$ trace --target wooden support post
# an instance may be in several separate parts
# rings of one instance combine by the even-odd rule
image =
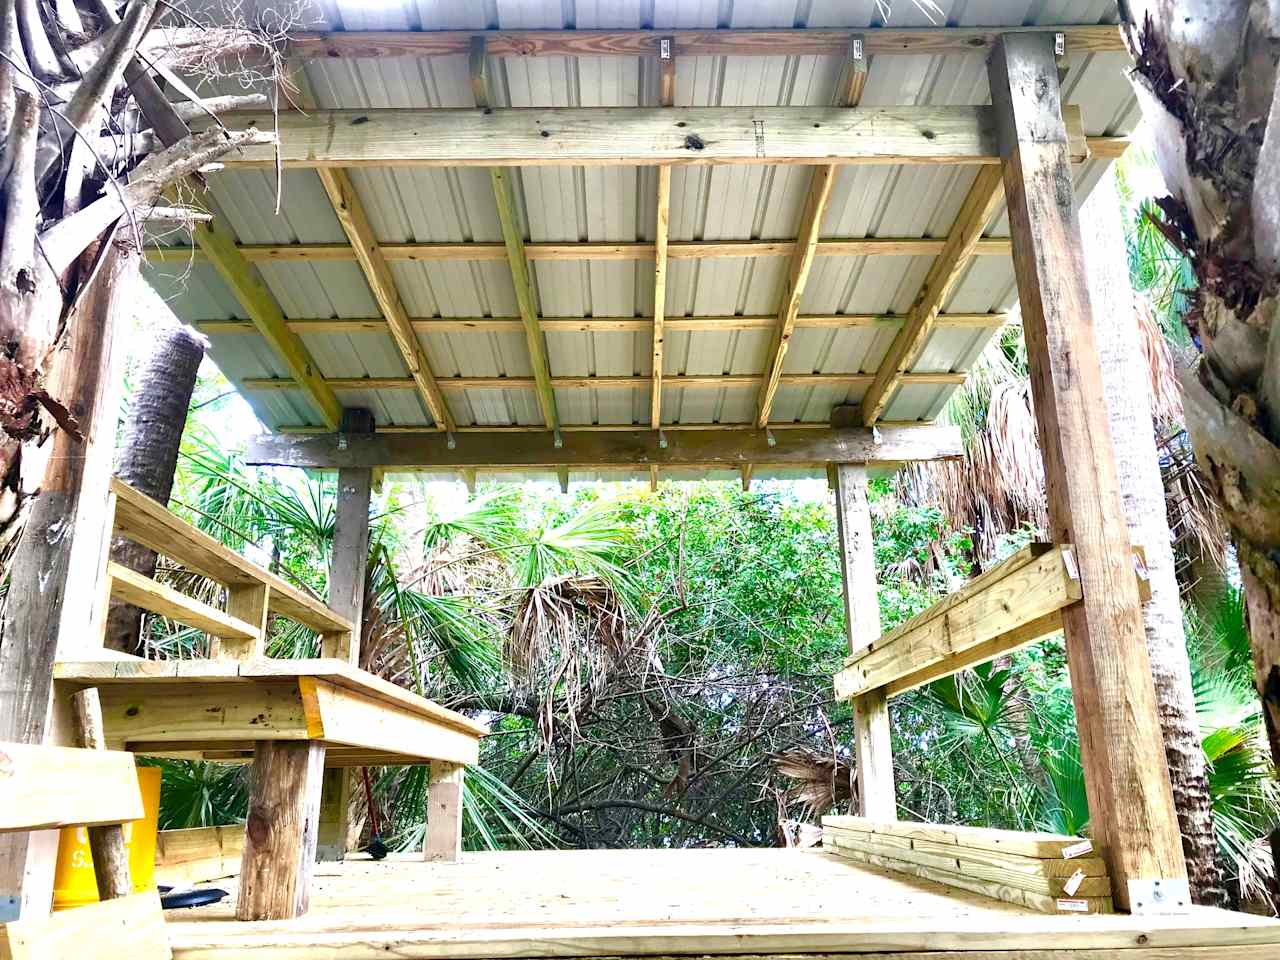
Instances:
[[[309,890],[317,842],[317,829],[325,747],[316,741],[257,741],[254,746],[251,789],[236,917],[240,920],[290,919],[305,914],[309,905]]]
[[[874,549],[867,492],[866,467],[859,464],[841,463],[834,466],[836,509],[847,627],[851,651],[863,647],[880,636],[880,621],[874,561]],[[895,820],[897,813],[889,714],[884,690],[878,690],[854,698],[855,747],[858,784],[856,809],[859,815],[879,820]]]
[[[1186,890],[1186,872],[1165,757],[1103,390],[1064,123],[1061,117],[1057,67],[1051,38],[1007,34],[996,43],[989,69],[1034,401],[1045,472],[1052,540],[1074,545],[1083,593],[1082,602],[1064,611],[1063,618],[1095,847],[1108,862],[1117,906],[1139,912],[1151,909],[1154,880],[1166,891]]]
[[[104,901],[130,895],[133,891],[127,849],[121,823],[86,827],[99,898]],[[76,691],[72,698],[75,732],[80,746],[87,749],[106,750],[101,705],[96,687]]]
[[[428,861],[457,862],[461,855],[462,827],[462,797],[465,766],[441,761],[432,761],[428,806],[428,815],[423,858]]]
[[[227,659],[250,660],[265,656],[265,641],[269,619],[270,586],[263,584],[235,584],[228,588],[226,613],[250,624],[259,632],[253,640],[243,640],[221,637],[217,639],[218,657]]]
[[[329,607],[353,623],[352,634],[327,634],[322,641],[322,656],[340,658],[358,667],[369,550],[369,517],[373,471],[368,466],[339,469],[334,541],[330,560]],[[345,769],[330,769],[324,773],[317,850],[320,861],[337,861],[344,859],[348,834],[352,771]],[[343,433],[373,433],[373,416],[368,410],[350,409],[344,411]]]

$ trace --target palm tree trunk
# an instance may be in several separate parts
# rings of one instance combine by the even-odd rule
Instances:
[[[180,443],[205,344],[204,339],[172,317],[158,329],[148,331],[153,347],[140,368],[117,458],[116,476],[166,506],[171,492]],[[139,654],[142,611],[133,605],[113,600],[107,617],[106,644],[110,649]],[[154,575],[157,563],[156,553],[125,538],[115,538],[111,547],[111,559],[149,577]]]
[[[1280,445],[1280,268],[1280,122],[1273,131],[1269,122],[1280,113],[1275,50],[1280,43],[1280,25],[1268,0],[1135,0],[1130,38],[1138,62],[1134,80],[1153,137],[1158,161],[1172,196],[1162,201],[1164,234],[1190,257],[1200,286],[1186,320],[1204,353],[1198,369],[1182,379],[1187,425],[1200,463],[1213,488],[1234,537],[1243,574],[1259,695],[1262,699],[1273,757],[1280,763]],[[1280,833],[1272,835],[1273,852],[1280,867]]]
[[[1144,626],[1170,778],[1176,804],[1192,895],[1197,903],[1224,906],[1227,900],[1218,859],[1204,753],[1201,742],[1164,493],[1153,428],[1149,365],[1145,362],[1139,339],[1114,173],[1110,171],[1093,191],[1080,213],[1091,295],[1097,320],[1097,340],[1118,472],[1132,542],[1144,548],[1152,598],[1143,606]]]

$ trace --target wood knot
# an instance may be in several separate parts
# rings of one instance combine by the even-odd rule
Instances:
[[[705,143],[697,134],[690,134],[685,137],[684,146],[687,149],[698,151],[705,149]]]

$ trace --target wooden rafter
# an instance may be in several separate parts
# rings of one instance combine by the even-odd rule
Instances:
[[[757,405],[757,424],[766,428],[781,379],[786,356],[803,295],[816,253],[823,218],[838,169],[832,164],[823,164],[814,168],[784,289]],[[843,70],[833,99],[836,106],[857,107],[866,83],[867,66],[862,35],[854,35],[848,39]]]
[[[652,333],[652,358],[651,427],[661,429],[661,407],[664,371],[665,313],[670,211],[671,177],[671,165],[662,165],[657,168],[656,208],[654,254],[654,311]],[[665,107],[674,107],[675,87],[675,40],[669,37],[660,41],[658,59],[660,74],[660,104]],[[656,490],[656,477],[653,485]]]
[[[887,463],[957,457],[964,450],[958,427],[916,424],[910,426],[882,426],[878,431],[814,426],[779,431],[771,441],[760,432],[718,428],[704,431],[673,431],[664,443],[653,430],[632,428],[609,432],[565,431],[561,448],[554,447],[536,433],[488,429],[457,434],[452,445],[438,433],[383,433],[353,437],[328,434],[314,436],[268,435],[251,442],[246,463],[326,469],[349,467],[428,468],[454,469],[535,466],[573,466],[634,468],[692,466],[740,466],[747,463],[816,465],[831,462]]]
[[[439,389],[427,358],[417,338],[402,302],[392,273],[350,176],[342,169],[325,168],[317,171],[336,216],[348,238],[353,255],[359,264],[421,399],[439,429],[451,431],[457,425]],[[297,70],[294,78],[298,91],[297,96],[303,108],[315,108],[315,100],[303,71]]]
[[[562,376],[550,378],[552,389],[638,389],[651,387],[655,380],[646,376]],[[761,385],[763,377],[757,374],[716,374],[712,375],[683,375],[664,378],[665,385],[674,388],[707,388],[712,389]],[[439,387],[445,391],[480,389],[539,389],[540,383],[534,377],[451,377],[437,380]],[[781,384],[803,387],[840,387],[869,386],[875,378],[870,374],[783,374]],[[334,391],[369,390],[415,390],[415,380],[405,377],[352,377],[348,378],[329,378],[324,381]],[[903,382],[909,384],[961,385],[968,375],[963,372],[905,374]],[[290,378],[245,378],[241,384],[248,390],[285,390],[297,388],[297,382]]]
[[[999,167],[981,167],[961,208],[943,251],[934,261],[907,319],[880,365],[873,384],[862,399],[861,418],[865,425],[872,425],[879,419],[934,328],[943,305],[963,272],[986,225],[1003,199],[1003,185]]]
[[[540,326],[534,295],[532,278],[524,248],[524,241],[517,214],[511,173],[503,167],[491,166],[489,172],[502,233],[506,258],[510,269],[517,305],[525,334],[531,367],[536,381],[536,391],[546,428],[559,435],[559,416],[552,386],[544,334]],[[476,106],[488,110],[490,104],[486,44],[483,36],[474,36],[469,46],[469,72]]]
[[[467,55],[473,36],[486,38],[490,56],[657,56],[661,38],[672,37],[687,56],[757,56],[839,55],[846,50],[848,31],[829,29],[789,29],[773,30],[717,29],[712,30],[604,30],[454,31],[380,31],[299,33],[289,41],[290,56],[321,58],[379,58],[389,56],[426,56]],[[938,27],[898,29],[870,29],[865,32],[867,54],[988,54],[996,37],[1009,29]],[[1070,50],[1084,53],[1126,51],[1118,26],[1090,24],[1017,28],[1013,31],[1064,34]]]
[[[582,242],[563,243],[543,242],[523,244],[527,261],[635,261],[656,259],[656,244],[647,242]],[[507,258],[505,243],[472,242],[380,244],[380,251],[387,261],[433,262],[446,261],[501,261]],[[894,256],[939,254],[946,238],[869,237],[865,238],[822,238],[817,243],[815,256]],[[668,241],[667,254],[668,259],[702,259],[791,256],[795,240]],[[237,248],[249,262],[344,262],[356,260],[353,248],[345,243],[316,244],[296,243],[292,244],[239,244]],[[188,246],[151,246],[144,252],[148,261],[183,263],[201,256],[199,249]],[[1010,255],[1008,238],[982,238],[974,255]]]
[[[321,373],[306,347],[294,331],[290,329],[276,300],[255,269],[236,248],[235,238],[219,216],[215,216],[211,221],[195,223],[192,228],[193,241],[219,273],[248,315],[252,326],[280,356],[296,381],[319,411],[321,421],[330,429],[336,429],[341,419],[342,409],[333,391],[324,381]]]
[[[930,106],[844,107],[786,106],[782,107],[711,107],[499,108],[480,110],[413,108],[338,109],[297,112],[236,111],[226,114],[227,123],[279,130],[279,145],[250,145],[223,158],[226,167],[256,167],[409,166],[454,167],[767,164],[995,164],[998,158],[990,106]],[[1073,162],[1084,162],[1089,157],[1078,108],[1066,108]]]
[[[646,332],[652,328],[652,319],[643,317],[542,317],[539,322],[543,332]],[[516,317],[411,318],[415,331],[422,333],[492,332],[521,332],[524,328],[523,319]],[[777,317],[762,315],[670,317],[664,321],[667,331],[718,331],[773,328]],[[796,328],[844,329],[880,326],[897,327],[906,319],[903,315],[881,314],[827,314],[798,316]],[[295,333],[385,333],[385,323],[379,318],[354,318],[328,319],[289,319],[286,326]],[[1003,313],[941,314],[936,320],[935,326],[958,328],[1000,328],[1007,322],[1008,315]],[[252,322],[239,320],[195,321],[196,328],[208,334],[251,334],[257,331]]]

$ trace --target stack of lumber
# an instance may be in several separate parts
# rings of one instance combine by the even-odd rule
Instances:
[[[850,816],[823,817],[823,847],[831,852],[855,861],[941,883],[1044,912],[1112,913],[1111,882],[1103,860],[1091,854],[1091,843],[1079,837],[957,826],[874,820]]]
[[[238,875],[240,871],[245,837],[245,825],[234,825],[160,831],[157,840],[156,877],[161,882],[177,886],[192,885]]]

